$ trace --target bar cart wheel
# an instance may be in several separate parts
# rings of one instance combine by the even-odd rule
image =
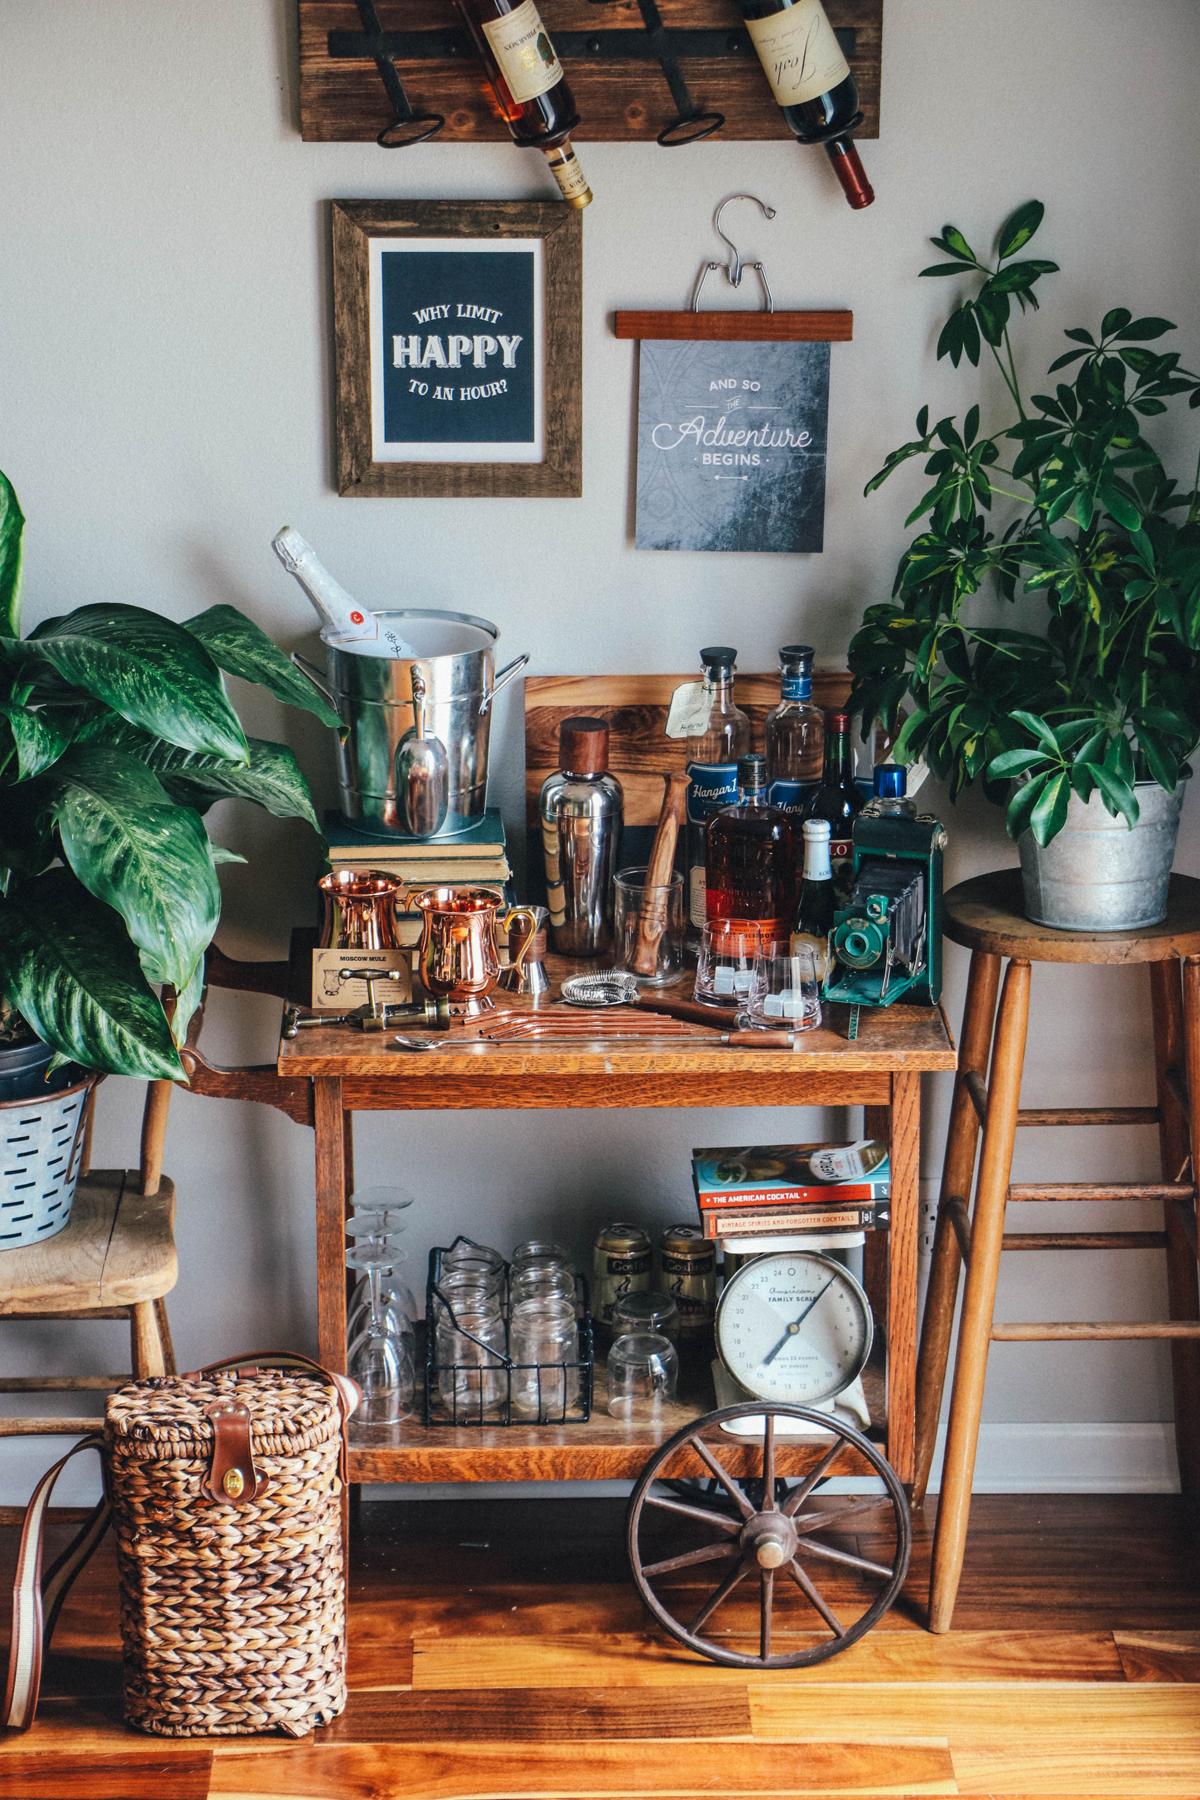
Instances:
[[[647,1607],[671,1636],[713,1662],[744,1668],[791,1668],[821,1662],[849,1648],[876,1625],[897,1599],[908,1569],[913,1535],[905,1490],[879,1449],[855,1429],[830,1415],[789,1404],[753,1401],[706,1413],[657,1448],[641,1472],[630,1499],[627,1521],[627,1547],[634,1581]],[[791,1487],[776,1477],[776,1422],[787,1418],[817,1427],[833,1440],[812,1469]],[[745,1581],[758,1575],[758,1655],[731,1648],[730,1639],[704,1635],[704,1628]],[[846,1451],[854,1452],[884,1484],[885,1496],[848,1496],[830,1512],[805,1508]],[[725,1422],[746,1417],[762,1418],[761,1473],[751,1478],[730,1476],[712,1443],[732,1441],[720,1431]],[[641,1535],[663,1514],[675,1516],[705,1541],[678,1554],[644,1560]],[[677,1588],[666,1601],[655,1592],[655,1581],[712,1562],[722,1577],[697,1607],[695,1592]],[[839,1580],[862,1586],[865,1609],[846,1624],[822,1594],[817,1577],[837,1570]],[[789,1599],[787,1630],[804,1630],[814,1612],[831,1635],[806,1648],[777,1651],[773,1648],[784,1593]],[[869,1559],[844,1547],[845,1534],[869,1526],[871,1544],[887,1543],[886,1560]],[[680,1463],[699,1462],[712,1480],[680,1481]],[[688,1613],[687,1621],[674,1615],[676,1606]],[[825,1541],[831,1532],[844,1542]]]

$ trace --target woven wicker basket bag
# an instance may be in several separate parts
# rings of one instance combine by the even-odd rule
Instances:
[[[357,1397],[353,1385],[297,1358],[256,1358],[194,1374],[141,1381],[120,1389],[108,1398],[103,1439],[90,1438],[74,1448],[103,1447],[107,1496],[73,1544],[41,1582],[41,1525],[54,1479],[67,1457],[44,1477],[29,1506],[19,1559],[5,1721],[18,1729],[33,1721],[42,1642],[47,1641],[68,1583],[111,1522],[115,1531],[120,1584],[126,1720],[143,1731],[176,1736],[282,1731],[298,1736],[335,1717],[345,1706],[345,1569],[342,1519],[345,1425]]]

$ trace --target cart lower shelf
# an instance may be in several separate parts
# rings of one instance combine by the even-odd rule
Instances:
[[[350,1430],[349,1477],[352,1482],[509,1482],[635,1480],[656,1447],[716,1406],[707,1358],[693,1353],[682,1360],[679,1397],[655,1422],[631,1422],[612,1418],[607,1411],[606,1376],[602,1358],[597,1361],[592,1414],[587,1422],[552,1426],[515,1423],[509,1426],[454,1427],[422,1424],[417,1418],[392,1427]],[[779,1475],[804,1475],[829,1447],[823,1439],[791,1441],[781,1438],[776,1450]],[[863,1376],[873,1423],[867,1435],[881,1445],[886,1442],[885,1389],[882,1366],[873,1362]],[[761,1459],[761,1442],[728,1436],[722,1462],[734,1475],[753,1475]],[[668,1472],[674,1478],[701,1478],[708,1473],[694,1454],[685,1450]],[[849,1449],[830,1469],[830,1475],[872,1474],[861,1457]]]

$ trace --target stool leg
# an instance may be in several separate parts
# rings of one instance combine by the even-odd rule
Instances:
[[[1190,1153],[1192,1183],[1200,1160],[1200,959],[1190,958],[1182,963],[1182,995],[1179,962],[1174,959],[1149,965],[1154,1030],[1159,1126],[1163,1178],[1177,1182]],[[1182,1492],[1191,1495],[1200,1494],[1200,1342],[1175,1340],[1171,1347],[1177,1456]],[[1200,1319],[1200,1300],[1195,1249],[1185,1225],[1181,1202],[1168,1201],[1164,1207],[1169,1317],[1174,1320]],[[1187,1098],[1186,1113],[1168,1078],[1172,1069],[1184,1076]]]
[[[133,1303],[130,1308],[131,1338],[133,1372],[136,1379],[163,1375],[165,1371],[162,1343],[159,1338],[154,1301]]]
[[[995,1016],[1000,967],[1000,957],[977,950],[972,954],[964,1009],[959,1061],[948,1128],[930,1272],[921,1333],[917,1380],[916,1466],[913,1500],[918,1505],[925,1497],[936,1442],[957,1293],[960,1260],[958,1241],[945,1210],[947,1200],[953,1197],[969,1200],[979,1135],[979,1122],[965,1083],[967,1072],[985,1074]]]
[[[177,1374],[177,1368],[165,1298],[159,1298],[154,1303],[156,1325],[161,1346],[165,1373],[172,1376]]]
[[[964,1558],[973,1476],[1016,1127],[1028,1020],[1031,970],[1028,962],[1014,959],[1009,963],[999,1008],[989,1081],[989,1098],[971,1233],[971,1248],[959,1334],[945,1459],[935,1532],[930,1597],[930,1628],[937,1633],[949,1630]]]

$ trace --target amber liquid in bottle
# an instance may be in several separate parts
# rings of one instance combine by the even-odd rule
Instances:
[[[732,933],[756,940],[764,949],[788,940],[795,894],[795,862],[792,827],[787,815],[767,803],[765,758],[758,754],[742,757],[738,764],[739,802],[713,815],[707,827],[707,915],[709,922],[727,922]]]
[[[554,47],[533,0],[456,0],[485,66],[500,111],[516,144],[542,151],[568,205],[583,209],[593,197],[568,136],[579,123],[579,116]]]
[[[707,825],[714,814],[738,799],[737,763],[751,748],[751,722],[736,705],[732,686],[737,651],[727,646],[711,646],[700,651],[708,706],[705,732],[688,742],[687,846],[687,900],[690,933],[697,940],[707,915]]]

